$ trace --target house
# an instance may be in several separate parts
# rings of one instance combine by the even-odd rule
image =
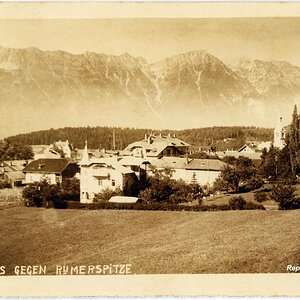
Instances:
[[[260,161],[261,159],[262,151],[258,149],[256,145],[253,143],[247,143],[237,150],[233,150],[219,151],[216,152],[217,156],[221,159],[225,158],[223,157],[231,156],[237,158],[241,157],[240,156],[249,158],[250,159],[256,161]]]
[[[4,180],[10,184],[12,188],[19,187],[25,184],[25,176],[23,172],[21,171],[11,171],[9,172],[5,172],[4,175]]]
[[[12,188],[21,186],[25,184],[25,176],[23,172],[21,171],[33,160],[10,160],[8,161],[4,161],[1,163],[2,167],[1,168],[0,173],[2,173],[1,177],[7,182],[11,185]]]
[[[75,176],[75,174],[79,172],[79,165],[66,159],[61,159],[53,158],[55,159],[47,158],[40,158],[42,159],[35,160],[28,164],[23,170],[25,174],[25,183],[28,184],[36,182],[39,182],[43,180],[49,180],[49,184],[56,184],[62,182],[63,178],[67,177],[71,177]]]
[[[171,177],[176,180],[182,180],[188,183],[196,183],[202,185],[212,185],[221,172],[221,170],[226,164],[220,160],[214,159],[192,159],[176,157],[163,157],[161,158],[150,159],[151,165],[160,170],[166,169],[170,169],[172,174]]]
[[[261,151],[257,152],[250,152],[244,151],[246,152],[240,152],[232,150],[228,150],[224,151],[217,151],[216,153],[219,158],[222,159],[225,157],[230,156],[237,158],[242,157],[246,157],[252,160],[256,161],[260,161],[261,159],[262,152]]]
[[[68,140],[64,141],[58,140],[60,141],[55,142],[52,146],[53,149],[56,150],[54,149],[59,149],[63,154],[65,158],[71,158],[71,146]]]
[[[243,145],[239,150],[238,148],[237,152],[242,153],[253,153],[257,152],[255,150],[255,146],[250,145],[247,144]]]
[[[58,142],[54,142],[53,144],[49,145],[31,145],[34,155],[34,159],[36,160],[42,158],[71,158],[71,147],[68,141],[69,140],[63,141],[59,140]]]
[[[61,158],[61,155],[51,147],[54,147],[51,145],[31,145],[32,150],[34,155],[34,160],[36,160],[42,158]]]
[[[138,180],[134,172],[130,169],[125,167],[118,162],[116,157],[90,158],[86,144],[81,161],[79,162],[80,168],[80,201],[83,203],[91,203],[95,197],[95,195],[101,192],[107,188],[114,190],[118,189],[124,190],[125,186],[131,181],[134,185]]]
[[[179,139],[174,135],[168,134],[170,135],[156,135],[152,134],[148,135],[146,133],[144,140],[138,141],[130,144],[119,154],[122,156],[130,156],[146,158],[151,157],[176,156],[183,155],[188,152],[190,145],[187,143]]]

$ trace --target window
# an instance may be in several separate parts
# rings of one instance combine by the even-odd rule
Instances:
[[[112,186],[115,186],[116,184],[115,180],[113,178],[112,180]]]
[[[102,179],[98,179],[98,185],[101,186],[102,186],[103,182]]]

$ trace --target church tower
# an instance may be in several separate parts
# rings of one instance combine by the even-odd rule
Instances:
[[[285,143],[286,131],[284,127],[283,128],[282,117],[280,116],[279,120],[274,130],[274,144],[273,142],[274,147],[276,147],[280,149],[283,149],[286,144]]]

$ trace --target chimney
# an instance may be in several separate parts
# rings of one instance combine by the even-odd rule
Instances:
[[[168,137],[171,137],[171,133],[170,134],[169,132]]]

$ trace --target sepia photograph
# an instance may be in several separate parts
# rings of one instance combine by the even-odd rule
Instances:
[[[43,15],[48,7],[30,3],[34,13],[12,14],[0,12],[0,282],[6,278],[15,282],[36,278],[46,283],[57,278],[89,278],[93,280],[113,278],[122,282],[144,275],[159,279],[163,275],[191,276],[206,275],[216,279],[220,275],[275,275],[274,287],[280,275],[294,280],[300,270],[300,6],[295,5],[298,16],[231,15],[227,3],[227,16],[201,14],[202,5],[198,3],[199,17],[192,13],[190,17],[171,11],[172,17],[145,9],[133,16],[129,2],[118,10],[119,17],[102,8],[101,15],[84,13],[79,18],[68,13]],[[29,6],[13,3],[7,11],[18,11]],[[167,13],[172,4],[164,4],[162,11]],[[63,7],[56,3],[56,12]],[[132,7],[142,8],[142,2]],[[159,4],[151,4],[159,11]],[[133,295],[129,289],[125,294]]]

